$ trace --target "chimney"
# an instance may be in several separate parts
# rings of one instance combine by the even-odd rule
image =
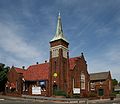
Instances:
[[[40,63],[36,62],[37,65]]]
[[[47,63],[47,60],[45,60],[45,63]]]
[[[14,66],[13,64],[11,68],[14,68]]]
[[[25,69],[25,66],[22,66],[22,69]]]

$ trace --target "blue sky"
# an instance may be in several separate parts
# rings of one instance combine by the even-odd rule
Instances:
[[[88,70],[90,73],[95,72],[111,71],[112,77],[118,79],[120,82],[120,5],[120,0],[0,0],[0,61],[10,66],[15,65],[13,66],[22,67],[23,65],[27,67],[37,62],[42,63],[46,60],[49,60],[49,42],[53,37],[55,33],[58,13],[60,10],[62,21],[64,34],[70,44],[69,47],[70,57],[78,56],[83,52],[87,62],[88,66]]]

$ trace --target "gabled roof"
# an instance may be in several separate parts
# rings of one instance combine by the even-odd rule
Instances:
[[[92,81],[94,81],[97,80],[95,81],[100,80],[105,80],[109,77],[110,71],[106,72],[93,73],[90,74],[90,80]]]
[[[15,69],[17,73],[24,73],[25,71],[25,69],[14,67],[14,69]]]
[[[75,61],[77,58],[78,57],[73,57],[75,58],[70,58],[69,61],[70,66],[70,70],[73,70],[76,64]]]
[[[49,76],[49,64],[50,63],[46,62],[45,63],[33,65],[30,66],[26,69],[19,68],[15,67],[13,68],[15,69],[17,73],[23,73],[24,79],[28,81],[44,80],[48,80]],[[70,66],[70,70],[73,70],[76,64],[77,63],[75,62],[78,58],[82,58],[80,57],[74,57],[69,59]]]
[[[28,68],[24,75],[24,79],[27,80],[34,80],[32,81],[37,80],[48,80],[49,70],[49,63],[43,63],[41,64],[33,65]]]
[[[81,53],[81,56],[70,58],[69,61],[70,66],[70,70],[73,70],[76,64],[76,60],[80,60],[78,59],[82,60],[81,59],[85,60],[83,53]]]

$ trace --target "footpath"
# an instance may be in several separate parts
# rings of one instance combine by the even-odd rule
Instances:
[[[120,104],[120,98],[116,98],[113,100],[108,99],[104,99],[90,100],[82,98],[78,99],[68,98],[59,98],[49,97],[35,96],[22,95],[22,97],[16,97],[10,96],[0,95],[0,100],[17,100],[26,101],[24,100],[30,101],[34,101],[32,100],[40,102],[42,101],[43,102],[57,102],[55,103],[59,102],[65,104],[104,104],[102,103],[107,104]]]

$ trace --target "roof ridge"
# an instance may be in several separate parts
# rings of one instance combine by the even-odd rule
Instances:
[[[105,72],[101,72],[89,73],[92,74],[96,74],[105,73],[109,73],[109,71],[103,71]]]
[[[28,66],[31,67],[29,66],[34,66],[46,64],[49,64],[49,62],[44,62],[46,63],[35,64]]]
[[[17,68],[21,69],[23,68],[15,67],[13,68]]]
[[[27,70],[22,68],[16,67],[14,67],[16,69],[25,70]]]
[[[77,56],[69,58],[70,59],[76,58],[80,58],[80,56]]]

